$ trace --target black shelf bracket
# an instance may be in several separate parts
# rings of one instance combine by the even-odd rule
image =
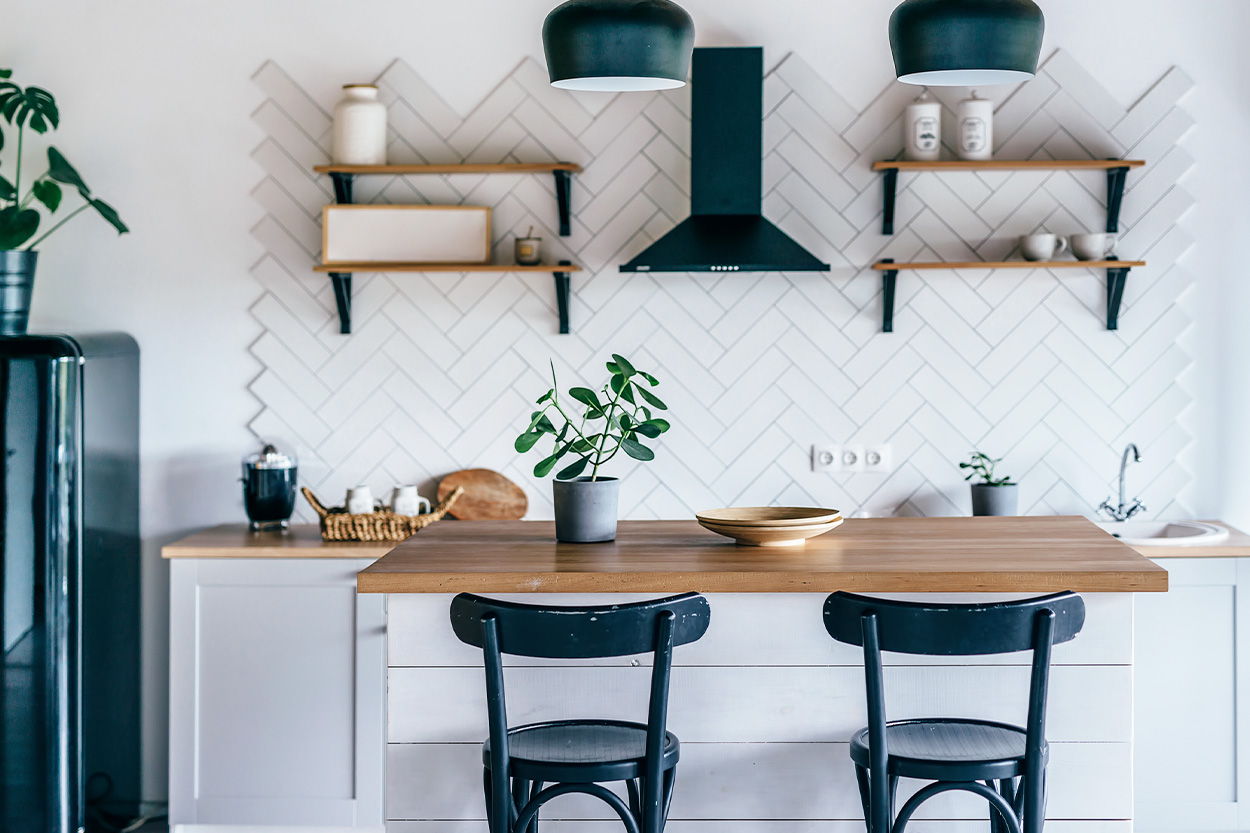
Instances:
[[[569,297],[571,272],[556,271],[554,275],[559,321],[559,334],[569,334]],[[567,260],[561,260],[558,265],[565,266],[570,266],[571,262]]]
[[[883,183],[884,193],[882,234],[887,235],[894,235],[894,222],[898,172],[898,168],[887,168],[883,173]]]
[[[893,323],[898,270],[886,270],[882,272],[883,290],[883,333],[893,333]],[[887,258],[880,261],[882,263],[894,263],[894,258]]]
[[[559,235],[566,237],[571,234],[570,212],[572,171],[558,169],[553,172],[554,176],[559,216]]]
[[[1118,321],[1125,289],[1130,268],[1126,267],[1107,268],[1106,326],[1108,330],[1118,330]],[[1115,256],[1106,258],[1110,260],[1118,260]]]
[[[1106,233],[1118,233],[1119,218],[1127,176],[1130,169],[1125,167],[1107,169],[1107,183],[1108,191]]]
[[[352,273],[331,272],[329,276],[332,282],[340,325],[340,334],[351,334],[351,309],[352,287]]]
[[[332,172],[330,174],[333,184],[336,203],[342,205],[350,205],[353,201],[353,187],[355,175],[350,173]]]

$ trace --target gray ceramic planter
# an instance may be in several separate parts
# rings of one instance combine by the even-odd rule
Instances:
[[[33,251],[0,250],[0,335],[12,336],[26,334],[35,272],[38,253]]]
[[[1018,484],[995,486],[983,484],[975,484],[971,486],[972,506],[972,515],[977,516],[1013,516],[1018,514]]]
[[[558,541],[581,543],[610,541],[615,539],[618,513],[619,481],[615,478],[602,478],[592,481],[587,476],[567,481],[553,480],[556,536]]]

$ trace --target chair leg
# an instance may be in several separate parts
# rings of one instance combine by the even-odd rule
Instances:
[[[870,797],[870,790],[868,770],[856,763],[855,768],[865,822],[868,833],[872,833],[871,826]]]
[[[493,808],[493,797],[491,772],[488,768],[483,770],[483,785],[488,825],[488,830],[492,833],[497,833],[494,819]]]
[[[665,784],[663,810],[662,817],[662,825],[666,825],[669,815],[674,791],[676,776],[676,765],[665,774]]]

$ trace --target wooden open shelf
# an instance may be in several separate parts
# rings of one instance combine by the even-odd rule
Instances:
[[[1084,160],[991,160],[979,161],[957,160],[921,161],[900,160],[896,161],[878,161],[873,164],[873,171],[900,170],[911,171],[998,170],[1107,170],[1140,167],[1146,165],[1144,160],[1103,160],[1088,159]]]
[[[882,234],[893,235],[898,175],[900,171],[977,171],[1040,170],[1096,170],[1105,172],[1107,180],[1107,215],[1105,229],[1107,233],[1117,233],[1120,210],[1128,172],[1132,168],[1145,166],[1144,160],[1109,160],[1082,159],[1078,160],[986,160],[982,161],[954,160],[925,161],[891,160],[873,162],[872,170],[882,173],[883,185],[883,203]]]
[[[314,172],[330,174],[375,175],[468,174],[517,173],[548,173],[558,171],[579,173],[583,170],[579,164],[564,162],[555,163],[445,164],[331,165],[314,165]]]
[[[1030,261],[1021,260],[1017,261],[987,262],[983,261],[971,262],[890,262],[884,261],[873,264],[873,268],[878,271],[923,270],[937,270],[1021,268],[1042,268],[1046,269],[1057,268],[1112,268],[1123,269],[1146,266],[1146,261],[1101,260],[1093,261]]]
[[[410,263],[358,262],[321,264],[314,267],[314,272],[327,273],[381,272],[510,272],[562,273],[581,272],[581,267],[576,265],[540,265],[532,266],[497,264],[458,264],[454,263],[432,264]]]
[[[1131,268],[1146,266],[1146,262],[1109,259],[1090,261],[1071,260],[1057,261],[1029,261],[1023,260],[1001,261],[947,262],[896,262],[891,259],[884,259],[873,264],[873,269],[882,273],[883,287],[883,332],[893,332],[893,324],[897,278],[898,272],[903,270],[1022,269],[1054,269],[1058,268],[1105,269],[1107,274],[1106,323],[1108,330],[1118,330],[1118,319],[1124,291]]]

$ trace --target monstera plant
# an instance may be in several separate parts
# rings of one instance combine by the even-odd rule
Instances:
[[[13,70],[0,69],[0,333],[24,332],[37,255],[36,247],[80,213],[91,209],[122,234],[129,230],[114,208],[95,196],[82,177],[61,152],[51,146],[46,147],[47,169],[36,175],[23,168],[27,131],[42,135],[59,128],[60,116],[54,97],[46,90],[35,86],[22,87],[10,80]],[[69,199],[78,206],[71,209],[64,199],[67,191],[78,196]],[[3,155],[6,150],[9,157],[7,166]]]

